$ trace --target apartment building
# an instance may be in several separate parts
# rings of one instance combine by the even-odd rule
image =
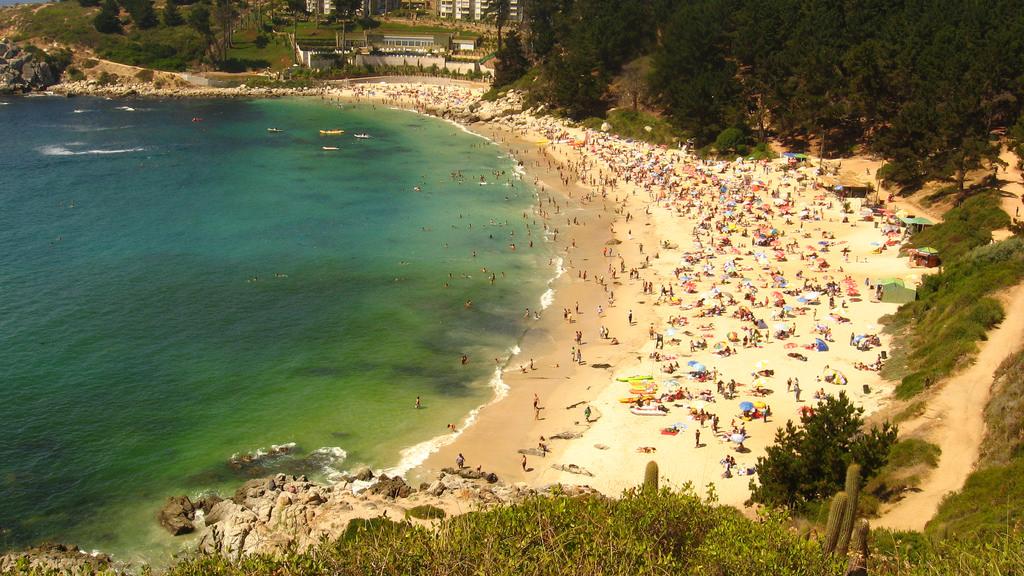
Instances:
[[[437,0],[438,14],[441,18],[446,18],[458,20],[477,21],[484,20],[487,12],[488,7],[493,0]],[[522,21],[522,12],[520,6],[520,0],[510,0],[510,21]]]
[[[306,10],[311,14],[319,14],[325,16],[332,14],[335,10],[335,6],[333,0],[306,0]]]

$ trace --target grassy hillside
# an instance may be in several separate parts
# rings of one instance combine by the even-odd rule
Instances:
[[[914,236],[910,244],[917,246],[930,245],[939,249],[944,261],[943,272],[926,276],[918,291],[918,299],[903,306],[886,320],[891,331],[906,336],[898,339],[893,351],[893,357],[882,374],[889,378],[902,378],[895,395],[901,398],[910,398],[960,367],[977,353],[977,341],[985,339],[987,331],[1003,319],[1002,305],[992,297],[997,291],[1014,285],[1024,278],[1024,241],[1016,237],[997,244],[984,245],[991,240],[991,231],[1006,224],[1006,216],[999,207],[997,197],[990,192],[971,198],[959,207],[948,212],[946,221]]]
[[[186,66],[201,59],[205,50],[205,43],[200,35],[186,25],[171,27],[162,25],[146,30],[129,29],[123,34],[104,34],[97,31],[92,23],[98,8],[82,8],[76,1],[66,1],[42,6],[25,5],[8,11],[8,18],[19,31],[14,40],[44,40],[72,46],[80,46],[94,51],[99,57],[121,63],[170,71],[184,70]],[[189,8],[184,6],[180,8],[183,14],[187,15]]]

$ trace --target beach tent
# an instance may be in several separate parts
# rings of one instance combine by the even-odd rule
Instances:
[[[927,219],[922,217],[910,216],[901,216],[899,220],[913,232],[919,232],[926,227],[934,225],[934,223]]]
[[[912,265],[916,266],[931,267],[938,267],[941,263],[938,250],[931,247],[923,247],[915,249],[910,249],[908,253]]]
[[[820,339],[815,339],[815,347],[817,351],[822,352],[830,350],[827,344],[824,340]]]
[[[902,280],[897,278],[879,279],[876,283],[880,301],[888,303],[898,303],[900,304],[916,300],[916,290],[912,288],[907,288]]]

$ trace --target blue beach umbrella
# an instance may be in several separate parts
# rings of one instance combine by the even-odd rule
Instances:
[[[740,409],[743,411],[748,411],[753,409],[754,407],[753,403],[749,401],[744,401],[739,404]]]
[[[819,338],[815,340],[816,346],[817,351],[821,352],[830,350],[827,344],[823,339]]]

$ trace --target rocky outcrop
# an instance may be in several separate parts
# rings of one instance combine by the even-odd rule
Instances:
[[[386,517],[394,519],[407,519],[407,511],[417,506],[428,505],[445,510],[449,515],[498,504],[514,502],[535,494],[550,494],[556,491],[554,487],[535,491],[524,484],[505,485],[492,473],[471,469],[445,469],[434,482],[416,491],[403,478],[380,475],[375,484],[353,491],[353,486],[362,486],[348,482],[326,485],[310,482],[305,477],[282,474],[246,482],[231,499],[217,502],[204,517],[198,547],[200,553],[224,555],[233,558],[260,553],[277,554],[293,548],[303,549],[316,544],[324,538],[333,539],[341,536],[351,519]],[[588,487],[558,487],[557,493],[571,496],[594,492]],[[432,520],[409,519],[413,522],[427,524]]]
[[[23,93],[45,89],[57,82],[58,78],[56,73],[47,62],[40,60],[30,53],[22,49],[6,39],[0,39],[0,94]]]
[[[68,546],[61,544],[45,544],[25,550],[0,555],[0,573],[4,574],[17,572],[21,566],[27,566],[29,570],[34,570],[43,573],[80,574],[90,574],[105,570],[110,573],[123,573],[124,567],[116,565],[109,556],[102,554],[89,554],[74,546]]]
[[[187,496],[169,497],[164,507],[158,513],[157,517],[159,524],[175,536],[190,533],[194,530],[193,522],[195,515],[196,507]]]

